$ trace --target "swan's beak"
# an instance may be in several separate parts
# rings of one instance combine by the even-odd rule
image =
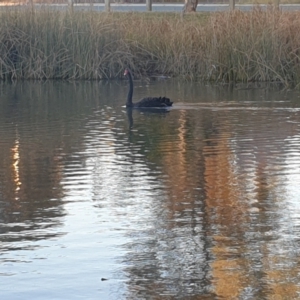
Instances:
[[[124,75],[125,77],[128,73],[128,70],[126,69],[125,68]]]

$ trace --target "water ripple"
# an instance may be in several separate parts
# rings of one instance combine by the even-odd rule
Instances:
[[[226,88],[214,87],[211,93],[206,85],[196,90],[196,82],[188,88],[181,83],[168,89],[176,102],[173,109],[165,112],[127,111],[123,106],[125,83],[87,83],[56,85],[45,94],[38,84],[31,85],[29,94],[18,92],[23,96],[19,106],[4,99],[0,130],[1,139],[0,198],[1,279],[3,284],[1,292],[6,299],[45,298],[59,299],[68,297],[92,299],[204,298],[211,299],[257,299],[277,297],[296,299],[300,289],[298,264],[300,223],[299,187],[300,177],[300,121],[298,100],[283,101],[281,93],[272,93],[268,90],[251,92],[235,91],[230,94]],[[187,101],[180,104],[175,90],[183,86],[179,93]],[[48,95],[45,101],[33,95]],[[5,95],[15,91],[7,87]]]

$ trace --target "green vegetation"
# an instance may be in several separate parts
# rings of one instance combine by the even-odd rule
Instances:
[[[200,80],[225,81],[277,81],[287,84],[291,82],[298,83],[300,78],[300,12],[282,12],[271,9],[266,11],[256,10],[246,13],[240,11],[205,14],[181,15],[173,13],[129,13],[65,12],[48,9],[33,11],[29,10],[9,10],[0,12],[0,79],[98,79],[119,77],[123,72],[124,67],[128,66],[138,74],[162,74]]]

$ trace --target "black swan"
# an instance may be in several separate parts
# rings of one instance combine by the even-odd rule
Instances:
[[[135,103],[132,102],[133,90],[133,81],[131,72],[128,68],[124,70],[124,75],[128,77],[129,81],[129,90],[127,98],[126,107],[141,108],[164,108],[172,106],[173,102],[171,102],[169,98],[163,97],[146,97]]]

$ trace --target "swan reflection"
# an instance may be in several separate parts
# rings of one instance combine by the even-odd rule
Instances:
[[[134,123],[133,118],[133,110],[134,110],[141,114],[146,115],[150,115],[148,116],[155,115],[160,115],[158,114],[164,115],[170,112],[171,111],[167,109],[151,108],[144,108],[134,109],[131,107],[127,107],[126,110],[126,112],[129,124],[129,129],[132,129]]]

